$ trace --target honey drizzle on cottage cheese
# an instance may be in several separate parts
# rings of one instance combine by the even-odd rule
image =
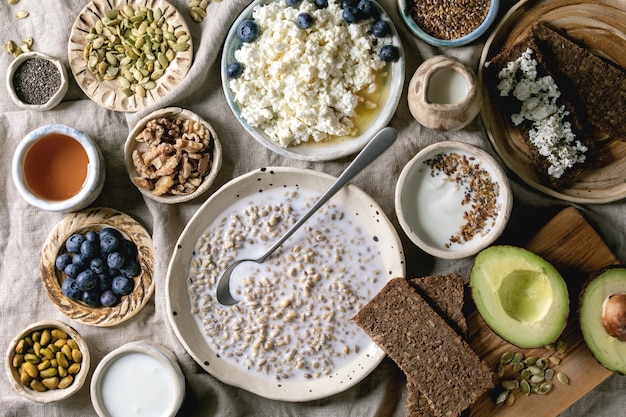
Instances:
[[[342,10],[338,2],[331,0],[327,8],[317,9],[312,2],[304,1],[297,7],[290,7],[282,0],[254,7],[253,18],[260,28],[260,35],[254,42],[244,43],[241,48],[235,51],[234,58],[245,66],[242,76],[231,80],[229,84],[244,119],[252,126],[262,129],[271,140],[284,147],[312,140],[316,142],[328,140],[338,136],[355,136],[358,132],[357,119],[364,109],[371,111],[379,105],[370,99],[381,87],[377,79],[386,66],[377,54],[385,42],[381,39],[376,40],[369,32],[371,21],[348,24],[342,19]],[[303,12],[310,13],[314,22],[310,29],[300,29],[295,22],[298,14]]]
[[[234,259],[256,257],[286,230],[315,201],[316,195],[311,191],[292,187],[268,189],[257,195],[240,200],[225,211],[212,223],[198,240],[189,274],[189,291],[193,314],[208,343],[220,357],[242,368],[279,380],[299,380],[317,378],[329,375],[357,356],[361,346],[368,345],[369,339],[351,320],[358,310],[382,288],[384,265],[373,238],[364,234],[357,216],[330,202],[321,209],[274,254],[262,264],[243,263],[232,273],[231,292],[241,301],[233,306],[223,306],[215,300],[216,279]]]
[[[532,58],[533,51],[529,48],[516,60],[511,62],[497,74],[501,82],[497,86],[502,96],[512,95],[522,102],[520,113],[512,114],[511,119],[516,126],[527,120],[531,122],[533,127],[529,132],[529,138],[540,154],[549,161],[548,174],[559,179],[567,169],[571,169],[574,165],[585,161],[588,148],[575,138],[575,134],[571,131],[571,123],[565,119],[571,114],[556,102],[561,94],[553,78],[549,76],[538,77],[536,60]]]

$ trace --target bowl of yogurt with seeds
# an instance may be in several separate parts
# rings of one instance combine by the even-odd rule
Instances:
[[[402,91],[404,80],[404,54],[396,29],[385,11],[372,0],[254,0],[235,21],[227,36],[222,57],[222,85],[231,110],[244,128],[255,140],[276,153],[294,159],[313,161],[322,161],[338,159],[359,152],[376,132],[388,124],[396,110]]]

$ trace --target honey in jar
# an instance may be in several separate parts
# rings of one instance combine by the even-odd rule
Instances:
[[[87,153],[79,141],[69,136],[57,133],[53,133],[42,138],[33,144],[27,152],[24,162],[24,171],[25,179],[32,192],[44,199],[52,201],[61,201],[71,198],[80,191],[86,179],[89,161]]]

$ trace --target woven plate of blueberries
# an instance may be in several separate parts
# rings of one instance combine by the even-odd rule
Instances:
[[[142,225],[125,213],[108,208],[91,208],[67,216],[53,228],[42,250],[40,262],[40,270],[43,283],[49,297],[58,309],[70,318],[88,325],[103,327],[113,326],[129,319],[138,313],[153,295],[155,285],[152,277],[154,266],[154,257],[151,237]]]

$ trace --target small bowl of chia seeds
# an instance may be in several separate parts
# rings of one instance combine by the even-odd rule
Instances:
[[[405,23],[414,35],[431,45],[439,47],[455,47],[465,45],[475,41],[486,33],[497,17],[501,0],[461,0],[457,1],[445,0],[397,0],[400,13]]]
[[[19,55],[10,65],[7,72],[7,89],[11,98],[16,105],[27,110],[44,111],[52,109],[62,101],[68,89],[68,78],[66,69],[60,61],[48,55],[38,52],[29,52]]]

